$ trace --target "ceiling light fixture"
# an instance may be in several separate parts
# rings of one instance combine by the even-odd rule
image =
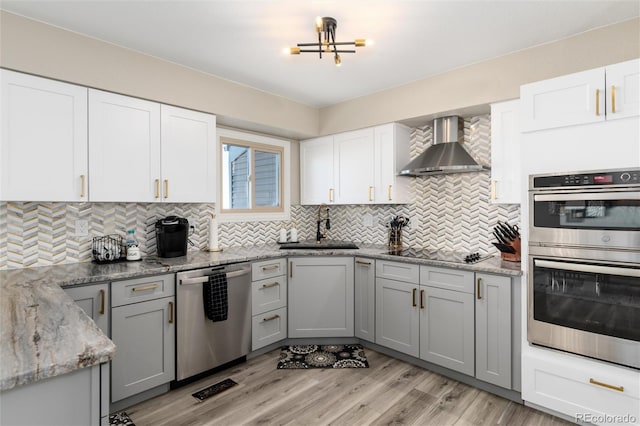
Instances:
[[[335,38],[335,34],[337,26],[337,20],[331,17],[316,17],[315,27],[318,35],[318,43],[298,43],[296,47],[291,47],[288,52],[293,55],[297,55],[301,53],[318,53],[321,59],[323,52],[328,53],[333,53],[334,59],[335,66],[341,66],[341,60],[340,53],[356,53],[356,50],[346,50],[338,49],[338,46],[348,46],[363,47],[371,44],[370,41],[363,39],[357,39],[352,42],[336,42]],[[300,49],[305,47],[315,47],[315,49]]]

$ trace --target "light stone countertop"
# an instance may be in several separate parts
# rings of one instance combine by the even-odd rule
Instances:
[[[493,273],[515,277],[522,275],[520,263],[506,262],[495,256],[473,264],[456,263],[401,257],[385,254],[387,246],[359,244],[360,249],[297,249],[281,250],[278,244],[269,244],[260,246],[228,248],[221,252],[189,252],[186,256],[166,259],[153,256],[138,262],[124,262],[100,265],[90,262],[42,267],[6,270],[0,271],[0,390],[5,390],[107,361],[113,358],[116,347],[62,289],[66,287],[202,268],[224,264],[288,256],[331,255],[357,256],[417,264],[456,268],[479,272]]]

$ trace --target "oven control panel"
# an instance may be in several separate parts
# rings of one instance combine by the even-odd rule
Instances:
[[[564,174],[537,176],[533,178],[533,188],[544,188],[571,187],[623,185],[635,186],[640,184],[640,169],[632,169],[628,170],[623,170],[596,172],[573,174]]]

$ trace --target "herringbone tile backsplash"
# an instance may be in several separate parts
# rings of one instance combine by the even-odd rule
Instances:
[[[195,229],[190,239],[193,243],[189,250],[205,249],[207,245],[207,225],[210,214],[215,212],[215,204],[92,203],[62,203],[0,202],[0,269],[91,261],[91,237],[115,233],[124,234],[127,229],[135,229],[143,256],[155,254],[155,220],[171,215],[186,217]],[[406,205],[366,205],[330,206],[331,226],[329,238],[384,245],[388,239],[385,225],[394,214],[411,217],[411,225],[403,232],[403,245],[408,246],[466,252],[497,253],[490,243],[491,231],[499,219],[514,224],[520,222],[520,209],[518,205],[490,205],[490,171],[410,178],[414,203]],[[220,223],[220,243],[222,247],[255,245],[274,242],[281,227],[290,229],[295,222],[301,238],[315,239],[317,206],[292,206],[291,221],[236,223]],[[465,119],[465,147],[481,164],[490,165],[490,118],[488,114]],[[432,143],[431,126],[413,129],[411,137],[411,157],[415,157]],[[86,220],[89,224],[90,237],[74,237],[76,220]],[[364,218],[371,219],[372,226],[365,225]]]

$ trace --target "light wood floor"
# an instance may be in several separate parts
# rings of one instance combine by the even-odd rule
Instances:
[[[395,359],[368,349],[366,353],[370,365],[369,369],[344,369],[276,370],[279,349],[206,378],[129,408],[126,411],[137,426],[220,425],[381,425],[396,424],[419,425],[567,425],[571,423]],[[201,402],[190,395],[194,392],[225,379],[232,378],[238,385]]]

